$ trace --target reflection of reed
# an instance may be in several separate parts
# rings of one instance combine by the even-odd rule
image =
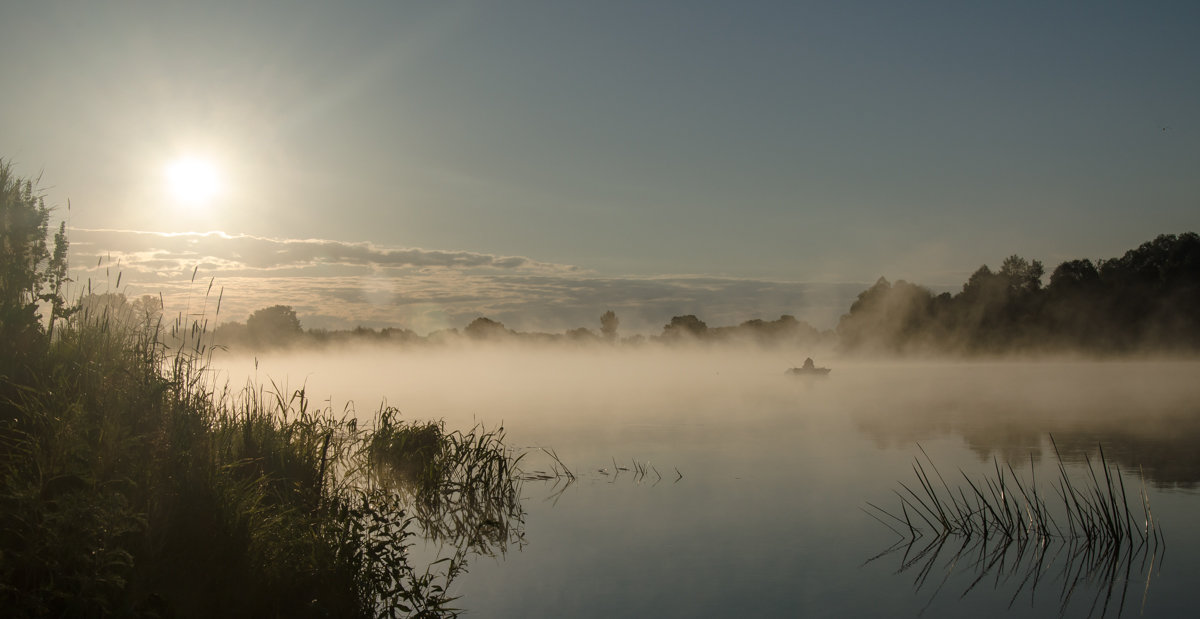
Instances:
[[[543,447],[534,452],[523,452],[522,456],[539,453],[550,459],[542,468],[531,468],[521,471],[519,477],[520,481],[537,482],[551,482],[547,499],[557,505],[558,500],[579,478],[563,461],[553,449]],[[614,457],[612,461],[612,468],[598,468],[595,472],[608,479],[608,483],[613,484],[624,477],[639,485],[645,483],[653,487],[664,481],[664,477],[653,464],[632,458],[629,466],[619,465]],[[683,475],[676,466],[674,472],[676,476],[671,483],[677,483],[683,479]]]
[[[1053,540],[1040,543],[1022,543],[1003,537],[932,536],[923,546],[920,538],[906,537],[870,560],[874,561],[889,556],[900,555],[898,573],[915,571],[914,590],[933,589],[926,609],[955,575],[971,579],[958,596],[964,597],[989,577],[995,590],[1012,588],[1009,609],[1014,605],[1023,592],[1028,591],[1031,603],[1042,583],[1059,583],[1059,615],[1065,615],[1073,599],[1078,599],[1078,594],[1089,589],[1093,591],[1086,616],[1107,616],[1111,611],[1118,617],[1126,607],[1131,582],[1144,576],[1141,601],[1143,608],[1152,576],[1161,559],[1158,544],[1146,543],[1116,547],[1099,547],[1074,540]]]
[[[444,432],[440,423],[401,423],[394,408],[382,412],[372,444],[373,471],[376,481],[401,497],[429,541],[447,544],[461,552],[469,551],[481,555],[503,554],[510,546],[524,546],[524,512],[521,505],[521,477],[517,467],[521,458],[506,447],[504,428],[492,432],[478,426],[469,431]]]
[[[1086,480],[1082,485],[1071,480],[1060,456],[1058,485],[1051,485],[1060,508],[1052,510],[1037,486],[1031,459],[1031,481],[1023,481],[1010,466],[994,461],[995,476],[975,482],[962,473],[965,484],[952,489],[922,447],[924,462],[917,458],[913,467],[919,486],[917,490],[901,482],[899,515],[869,503],[868,513],[900,535],[902,539],[870,561],[901,553],[899,573],[916,569],[914,585],[918,591],[927,587],[939,563],[944,574],[932,592],[931,602],[954,575],[973,577],[962,593],[963,597],[990,576],[996,589],[1014,586],[1010,607],[1026,589],[1032,599],[1040,583],[1050,579],[1061,583],[1060,613],[1064,613],[1079,589],[1096,588],[1087,616],[1104,616],[1114,608],[1118,617],[1124,608],[1136,565],[1139,578],[1144,573],[1143,606],[1157,560],[1161,564],[1162,536],[1152,514],[1144,487],[1139,494],[1142,518],[1134,517],[1119,467],[1108,465],[1102,446],[1097,464],[1086,458]]]

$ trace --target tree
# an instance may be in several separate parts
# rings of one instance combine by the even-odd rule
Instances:
[[[152,328],[161,319],[163,311],[163,306],[161,297],[150,295],[143,295],[131,304],[131,310],[132,318],[136,324],[144,328]]]
[[[757,318],[745,321],[736,327],[729,330],[729,336],[755,342],[761,345],[808,345],[818,340],[820,336],[819,332],[806,322],[798,320],[793,316],[785,314],[775,321],[765,321]]]
[[[1015,254],[1004,260],[998,274],[1007,281],[1010,290],[1019,293],[1035,292],[1041,289],[1041,279],[1044,274],[1043,264],[1037,260],[1029,261]]]
[[[587,328],[582,327],[567,330],[564,335],[567,340],[575,342],[594,342],[599,340],[599,338],[594,332]]]
[[[50,209],[45,205],[43,197],[35,192],[33,180],[18,178],[13,171],[11,162],[0,160],[0,338],[11,351],[11,360],[31,352],[47,340],[39,309],[42,302],[50,305],[48,328],[52,330],[55,321],[68,313],[61,294],[63,285],[67,280],[67,242],[64,222],[54,237],[53,251],[48,247],[47,239]]]
[[[837,332],[843,349],[895,352],[903,352],[931,346],[931,326],[934,302],[934,297],[928,289],[898,279],[894,286],[881,276],[872,287],[860,294],[847,315],[842,316],[837,327]]]
[[[1088,258],[1063,262],[1059,265],[1050,276],[1049,291],[1054,294],[1060,294],[1084,290],[1096,286],[1100,281],[1099,273],[1094,264]]]
[[[708,329],[707,325],[694,315],[685,315],[683,316],[676,316],[672,318],[670,323],[664,326],[663,337],[667,338],[676,339],[683,337],[692,337],[699,338],[704,336]]]
[[[464,332],[468,337],[478,340],[485,340],[506,337],[512,334],[503,324],[485,317],[478,317],[465,327]]]
[[[600,318],[602,336],[611,341],[615,341],[619,324],[619,319],[612,310],[608,310]]]
[[[247,319],[246,326],[251,339],[257,344],[271,346],[289,343],[299,337],[303,332],[299,319],[291,306],[281,305],[276,305],[257,310]]]

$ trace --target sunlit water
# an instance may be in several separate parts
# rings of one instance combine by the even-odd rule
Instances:
[[[445,419],[448,429],[504,425],[512,446],[527,453],[524,469],[552,471],[553,462],[539,448],[554,450],[577,478],[523,482],[523,540],[470,560],[468,573],[453,583],[460,607],[477,617],[815,617],[924,617],[1195,616],[1195,586],[1200,570],[1200,491],[1200,363],[836,363],[828,378],[800,378],[783,374],[798,361],[780,353],[622,351],[434,350],[373,352],[355,351],[260,355],[257,368],[246,358],[217,359],[235,385],[249,377],[290,390],[303,386],[310,397],[341,411],[350,401],[364,424],[385,400],[413,419]],[[1152,551],[1110,565],[1056,550],[1037,561],[1011,553],[998,564],[982,564],[969,551],[954,559],[962,541],[950,539],[940,553],[918,554],[930,539],[879,557],[902,538],[868,514],[868,503],[898,510],[900,483],[916,485],[912,465],[924,450],[953,486],[962,485],[960,470],[976,480],[993,473],[994,457],[1050,493],[1058,462],[1051,435],[1072,475],[1083,475],[1083,457],[1096,458],[1098,443],[1125,474],[1131,506],[1140,517],[1143,482],[1166,542]],[[417,547],[417,555],[435,557],[437,548]]]

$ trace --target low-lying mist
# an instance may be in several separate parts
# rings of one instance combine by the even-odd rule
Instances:
[[[592,415],[611,417],[672,417],[675,413],[696,414],[714,407],[713,398],[725,399],[748,393],[774,397],[788,395],[803,386],[801,381],[789,380],[784,371],[803,362],[802,355],[737,347],[584,347],[478,344],[461,346],[408,349],[364,346],[316,350],[276,351],[257,356],[234,355],[218,356],[215,363],[234,388],[250,380],[269,386],[273,382],[292,391],[303,386],[310,397],[342,408],[349,400],[361,414],[369,414],[383,401],[417,417],[444,417],[451,421],[476,418],[490,423],[509,418],[568,419]]]
[[[1190,486],[1200,480],[1200,382],[1200,363],[1187,361],[872,361],[855,361],[813,354],[817,365],[833,368],[829,376],[795,376],[786,371],[802,363],[806,353],[737,346],[579,347],[479,344],[465,346],[404,349],[364,346],[304,351],[277,351],[255,357],[225,353],[213,359],[219,378],[235,391],[248,382],[289,393],[303,387],[310,400],[368,421],[384,402],[410,419],[444,419],[449,427],[506,425],[512,437],[553,437],[549,428],[591,429],[582,432],[618,427],[718,424],[734,430],[747,424],[772,424],[799,417],[852,423],[858,432],[883,448],[903,447],[934,438],[957,435],[984,459],[996,455],[1018,461],[1044,457],[1046,435],[1052,434],[1066,458],[1081,457],[1103,440],[1111,457],[1131,466],[1144,466],[1153,481]]]

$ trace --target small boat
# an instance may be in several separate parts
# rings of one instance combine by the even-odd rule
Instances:
[[[808,368],[802,367],[794,367],[787,370],[787,373],[792,375],[809,376],[823,376],[827,375],[832,371],[831,368],[817,367]]]
[[[812,358],[807,358],[802,367],[794,367],[787,370],[787,374],[805,376],[823,376],[827,375],[831,372],[831,368],[816,367]]]

